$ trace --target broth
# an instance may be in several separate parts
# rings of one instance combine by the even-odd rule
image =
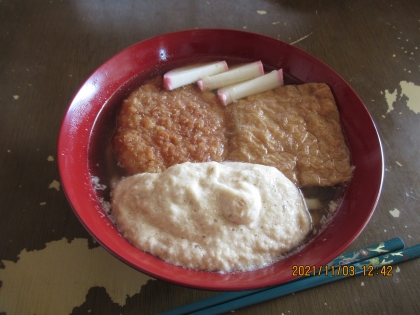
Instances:
[[[121,103],[137,88],[147,80],[156,76],[161,75],[171,69],[196,62],[204,62],[218,60],[226,60],[230,65],[244,63],[254,61],[222,57],[218,58],[200,58],[196,60],[180,60],[164,64],[160,64],[153,68],[141,73],[121,86],[104,105],[97,117],[90,136],[88,152],[89,166],[93,184],[99,199],[102,203],[106,211],[109,212],[110,206],[110,195],[113,185],[123,177],[128,175],[126,171],[119,166],[112,147],[111,141],[115,131],[116,125],[116,119]],[[315,209],[309,209],[312,217],[313,227],[313,234],[308,236],[308,240],[328,223],[338,207],[345,190],[346,184],[342,184],[330,187],[305,187],[300,189],[305,199],[314,199],[318,200],[319,206]],[[301,84],[302,82],[284,72],[284,80],[285,84]],[[273,68],[264,66],[266,71],[274,70]]]

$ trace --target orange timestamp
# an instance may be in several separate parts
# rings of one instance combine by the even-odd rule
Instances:
[[[381,266],[365,265],[357,267],[353,265],[337,265],[339,266],[331,265],[326,265],[319,267],[308,265],[292,265],[292,277],[319,276],[323,275],[328,276],[338,276],[351,277],[360,274],[364,276],[369,276],[369,277],[377,275],[388,276],[392,276],[393,266],[391,265]]]
[[[347,276],[351,277],[356,275],[356,270],[355,266],[351,265],[340,265],[336,266],[332,265],[325,265],[318,268],[316,266],[306,265],[292,265],[292,276],[296,277],[313,276],[319,276],[323,275],[328,276]]]
[[[393,270],[393,266],[391,265],[378,266],[368,265],[363,265],[362,268],[362,273],[364,276],[368,276],[371,277],[376,275],[389,276],[393,276],[392,272]]]

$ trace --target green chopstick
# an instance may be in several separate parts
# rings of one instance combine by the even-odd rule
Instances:
[[[318,278],[318,275],[311,277],[300,277],[295,281],[279,286],[275,287],[251,290],[230,292],[224,293],[205,299],[177,308],[159,314],[162,315],[174,315],[197,314],[220,314],[218,313],[200,313],[201,309],[204,312],[209,311],[223,305],[229,309],[222,311],[223,313],[240,307],[236,306],[234,308],[230,308],[229,303],[236,301],[250,300],[254,301],[258,293],[264,292],[264,298],[265,296],[265,292],[277,289],[277,290],[293,284],[302,282],[304,283],[311,278]],[[394,252],[404,248],[404,241],[400,238],[395,238],[390,240],[376,244],[367,247],[338,257],[326,265],[316,271],[316,274],[323,275],[327,273],[331,274],[338,271],[339,266],[346,266],[377,257],[382,254]],[[346,268],[346,272],[353,272],[353,269]],[[305,283],[302,289],[300,290],[304,290]],[[258,303],[256,300],[253,304]],[[290,293],[285,293],[285,294],[279,296],[285,295]],[[243,307],[250,305],[250,304],[241,307]],[[292,291],[291,293],[298,291]]]
[[[412,259],[420,257],[420,243],[418,245],[369,259],[353,264],[345,266],[351,268],[355,272],[344,274],[329,274],[323,273],[318,276],[311,276],[304,279],[305,280],[291,282],[287,284],[253,294],[247,297],[241,298],[194,312],[188,314],[192,315],[215,315],[230,311],[235,310],[266,301],[293,293],[298,292],[329,283],[347,278],[351,276],[362,274],[366,276],[372,276],[377,274],[381,274],[385,276],[392,276],[392,265]]]

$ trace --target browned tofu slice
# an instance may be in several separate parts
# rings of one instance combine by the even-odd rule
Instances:
[[[228,133],[229,135],[227,160],[255,163],[273,166],[277,168],[299,187],[312,186],[331,186],[348,181],[352,175],[352,168],[350,162],[350,153],[346,143],[341,126],[339,112],[332,93],[328,85],[319,83],[306,83],[308,84],[283,86],[273,90],[240,100],[227,108]]]

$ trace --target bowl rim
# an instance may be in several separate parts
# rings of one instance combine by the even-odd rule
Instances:
[[[343,89],[360,105],[366,127],[375,143],[372,155],[366,158],[374,160],[377,165],[374,170],[375,178],[374,182],[375,190],[369,200],[368,211],[358,222],[357,228],[353,228],[351,232],[345,232],[352,236],[343,241],[316,263],[318,267],[327,263],[343,252],[359,235],[368,223],[373,214],[378,202],[382,188],[384,175],[384,161],[382,145],[376,125],[366,106],[350,85],[330,67],[320,60],[299,48],[277,39],[261,34],[240,30],[210,28],[206,29],[196,29],[179,31],[160,35],[146,39],[131,45],[110,58],[94,70],[78,89],[69,104],[62,121],[59,132],[57,149],[58,165],[62,186],[69,203],[75,214],[84,227],[98,242],[102,246],[117,258],[140,271],[158,279],[193,288],[212,290],[240,290],[253,289],[270,286],[293,280],[293,276],[285,277],[283,282],[275,278],[269,279],[263,275],[274,271],[272,266],[265,267],[258,277],[249,283],[244,280],[250,272],[243,272],[228,274],[211,273],[203,271],[189,270],[161,262],[167,266],[158,263],[156,258],[137,249],[137,253],[122,253],[115,246],[110,237],[99,231],[104,227],[108,233],[119,233],[114,225],[109,227],[110,221],[104,226],[105,213],[98,201],[92,186],[88,164],[88,150],[90,130],[80,131],[81,125],[93,125],[101,110],[95,114],[89,113],[85,118],[84,111],[89,111],[89,100],[99,96],[93,92],[89,97],[89,88],[99,73],[111,69],[111,64],[123,57],[134,52],[140,46],[160,42],[169,37],[195,38],[211,34],[229,34],[229,36],[249,36],[256,37],[263,41],[281,44],[280,46],[288,47],[290,51],[316,63],[318,68],[328,69],[329,76],[339,83],[331,89],[336,97],[336,90]],[[318,244],[331,224],[328,224],[322,231],[309,242]],[[98,213],[90,216],[86,216],[83,210],[86,206],[95,209]],[[85,161],[87,165],[79,165],[70,171],[69,167],[73,165],[78,161]],[[120,86],[124,84],[124,80],[117,79],[112,86]],[[81,200],[79,187],[83,187],[86,194]],[[344,127],[349,128],[358,122],[351,121]],[[76,133],[82,140],[69,139]],[[296,257],[306,252],[301,250],[292,257]],[[79,153],[78,157],[70,156],[75,152]],[[111,97],[112,93],[107,95],[104,99]],[[93,220],[94,215],[101,220]],[[228,282],[234,278],[233,284]],[[70,141],[72,148],[68,147]],[[291,259],[287,257],[282,261]],[[140,266],[137,259],[141,260]]]

